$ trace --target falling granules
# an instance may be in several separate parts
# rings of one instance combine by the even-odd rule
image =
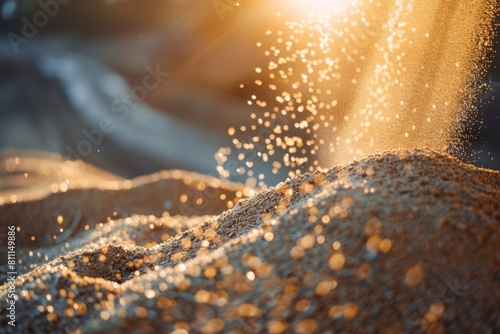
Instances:
[[[219,173],[223,178],[241,174],[250,178],[255,185],[264,186],[267,175],[257,174],[256,161],[261,160],[271,166],[272,173],[293,176],[299,173],[350,161],[379,151],[399,149],[429,148],[464,158],[463,141],[474,136],[471,123],[476,112],[477,100],[476,96],[491,60],[491,51],[495,34],[493,22],[499,8],[496,0],[479,0],[437,1],[433,0],[383,1],[303,1],[301,18],[280,12],[271,29],[267,30],[257,45],[268,58],[268,63],[255,66],[255,80],[242,86],[251,94],[247,104],[259,107],[250,116],[250,124],[229,128],[233,146],[219,149],[216,155]],[[323,10],[309,15],[304,14],[316,3],[324,3]]]
[[[136,216],[103,224],[94,236],[88,231],[72,237],[71,243],[92,240],[92,247],[82,247],[41,265],[18,278],[17,328],[6,326],[6,318],[1,319],[4,332],[146,332],[202,333],[233,332],[307,333],[320,332],[488,332],[499,328],[497,308],[500,298],[498,271],[500,267],[500,173],[463,164],[450,156],[430,151],[388,151],[328,170],[300,175],[240,202],[222,214],[203,222],[198,218],[192,222],[167,216],[160,218]],[[112,238],[126,238],[127,224],[152,226],[142,237],[134,236],[136,243],[121,245]],[[169,227],[182,230],[164,243],[161,237]],[[3,285],[0,289],[2,313],[6,310],[5,298],[8,289]],[[58,250],[39,249],[50,257]]]

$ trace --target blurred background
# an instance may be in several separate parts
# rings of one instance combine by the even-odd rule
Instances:
[[[262,51],[256,46],[266,30],[271,28],[276,9],[273,1],[179,0],[0,0],[1,17],[0,24],[0,149],[11,153],[20,150],[42,150],[85,161],[119,176],[129,178],[165,169],[180,168],[218,176],[214,155],[220,147],[232,146],[227,128],[251,123],[250,114],[262,109],[246,104],[252,93],[251,88],[240,88],[240,84],[253,82],[256,66],[268,63]],[[478,166],[500,170],[500,70],[494,61],[483,83],[488,85],[480,95],[479,111],[467,155]],[[282,180],[288,173],[284,168],[278,175],[266,179],[270,183]],[[269,166],[262,165],[255,168],[269,176]],[[494,48],[499,49],[498,37]]]

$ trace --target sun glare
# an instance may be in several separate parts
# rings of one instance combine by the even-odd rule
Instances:
[[[293,6],[299,11],[305,13],[324,13],[326,14],[334,12],[339,11],[342,6],[349,1],[341,0],[292,0]]]
[[[218,168],[221,177],[228,177],[232,173],[247,175],[252,185],[265,186],[264,173],[254,174],[254,156],[261,157],[263,163],[272,163],[272,173],[276,175],[284,173],[291,177],[306,171],[313,172],[319,167],[326,167],[351,161],[383,150],[425,147],[440,151],[454,149],[462,130],[461,125],[473,111],[474,80],[484,69],[474,69],[477,61],[485,58],[491,44],[490,21],[493,16],[484,13],[483,7],[466,0],[459,0],[460,5],[456,10],[453,3],[430,0],[397,0],[393,1],[371,0],[285,0],[287,5],[284,13],[278,12],[274,24],[265,33],[257,45],[269,59],[255,68],[255,82],[244,85],[256,89],[247,103],[263,109],[251,115],[255,124],[230,131],[236,151],[228,148],[221,149],[217,154]],[[228,161],[237,161],[242,164],[237,169],[224,167]],[[471,18],[475,24],[460,24],[463,17]],[[487,9],[490,0],[482,0]],[[479,35],[483,42],[477,47]]]

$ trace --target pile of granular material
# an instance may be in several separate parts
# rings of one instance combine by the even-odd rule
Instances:
[[[64,252],[56,245],[25,253],[20,259],[23,269],[16,281],[16,328],[8,325],[9,318],[1,316],[2,332],[98,333],[153,332],[192,333],[326,333],[475,332],[494,333],[500,330],[498,307],[500,300],[500,173],[467,165],[447,155],[424,150],[383,152],[345,165],[301,175],[234,203],[232,208],[215,217],[208,211],[193,215],[141,215],[139,208],[129,217],[108,219],[72,235],[65,243]],[[5,221],[16,208],[3,205],[0,210],[3,225],[20,225],[17,220]],[[7,313],[6,296],[11,286],[5,284],[0,289],[2,315]],[[37,209],[41,200],[23,202],[23,210]],[[131,191],[126,202],[131,204],[138,193]],[[220,207],[223,196],[212,196]],[[59,199],[60,206],[66,205],[63,194]],[[22,229],[17,234],[29,233]]]

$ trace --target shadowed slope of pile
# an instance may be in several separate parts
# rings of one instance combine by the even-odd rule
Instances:
[[[13,193],[20,193],[13,203],[7,189],[0,193],[0,226],[16,225],[20,230],[16,239],[16,249],[19,255],[26,255],[30,250],[35,252],[41,247],[53,246],[61,248],[65,251],[70,247],[64,246],[73,237],[86,230],[93,230],[101,224],[113,219],[126,218],[134,214],[160,216],[166,211],[173,215],[181,215],[185,217],[217,214],[228,209],[229,202],[233,205],[242,198],[248,196],[249,189],[240,184],[221,180],[196,173],[178,170],[165,171],[129,180],[115,179],[104,181],[87,173],[94,170],[85,165],[88,172],[77,179],[66,176],[69,181],[66,189],[56,188],[55,192],[50,190],[50,183],[41,187],[26,188],[14,189]],[[6,258],[0,258],[0,265],[5,264]],[[40,259],[52,259],[44,254]],[[44,165],[39,163],[31,168],[35,168]],[[30,162],[26,157],[20,160]],[[75,163],[67,160],[64,164]],[[66,171],[73,168],[65,166]],[[84,182],[80,179],[88,177]]]
[[[400,332],[404,331],[457,332],[493,332],[500,327],[497,311],[500,295],[499,271],[500,267],[500,173],[472,167],[446,155],[416,150],[383,153],[328,170],[302,175],[240,202],[233,208],[206,222],[182,223],[185,229],[175,237],[150,247],[136,243],[121,244],[113,241],[114,231],[122,238],[134,221],[149,220],[153,227],[147,234],[152,240],[160,219],[136,216],[127,221],[107,222],[99,231],[89,231],[75,237],[74,243],[93,242],[93,247],[79,248],[24,275],[16,281],[20,297],[17,305],[18,328],[7,326],[3,317],[2,324],[5,331],[96,332],[108,333],[165,331],[190,332],[299,332]],[[5,297],[7,286],[0,287],[1,312],[6,312]],[[91,233],[102,233],[99,239]],[[172,217],[162,217],[168,223]]]

